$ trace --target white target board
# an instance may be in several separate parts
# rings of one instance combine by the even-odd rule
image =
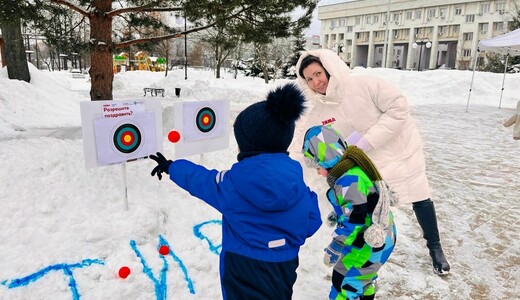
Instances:
[[[116,164],[143,158],[162,150],[162,117],[160,100],[152,99],[148,100],[88,101],[81,102],[81,111],[83,139],[85,162],[87,168]]]
[[[230,121],[229,104],[229,100],[210,100],[208,101],[189,101],[179,102],[175,104],[174,115],[174,130],[180,133],[180,140],[175,143],[175,157],[178,158],[226,149],[229,147],[229,125]]]

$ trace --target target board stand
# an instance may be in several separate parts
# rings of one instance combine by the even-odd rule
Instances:
[[[226,149],[229,147],[229,125],[230,121],[229,104],[229,100],[210,100],[206,101],[185,101],[175,103],[174,112],[174,122],[175,130],[179,132],[180,139],[175,144],[175,158],[181,158],[199,154],[202,161],[204,153]]]
[[[80,103],[85,164],[87,169],[110,165],[121,165],[124,208],[128,211],[128,201],[126,175],[126,163],[132,161],[146,158],[151,154],[162,151],[162,112],[160,100],[150,99],[151,100],[84,101]]]

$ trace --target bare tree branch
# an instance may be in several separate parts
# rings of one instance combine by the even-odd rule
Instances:
[[[114,48],[122,48],[127,47],[131,45],[144,43],[149,42],[157,42],[162,41],[168,39],[183,37],[188,34],[191,33],[200,31],[214,26],[217,23],[212,23],[205,26],[190,29],[190,30],[185,31],[173,34],[166,35],[148,38],[135,39],[114,44]]]
[[[66,0],[46,0],[48,1],[55,4],[62,5],[69,7],[71,10],[75,11],[84,16],[88,17],[90,13],[89,12],[74,4]]]

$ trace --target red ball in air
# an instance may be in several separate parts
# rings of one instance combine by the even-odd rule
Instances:
[[[122,279],[126,279],[130,274],[131,273],[130,268],[129,268],[125,266],[123,267],[121,267],[119,271],[119,275]]]
[[[169,132],[168,136],[168,140],[173,143],[175,143],[179,141],[180,139],[180,133],[177,131],[173,130]]]
[[[164,245],[159,248],[159,253],[162,255],[168,255],[170,251],[169,247]]]

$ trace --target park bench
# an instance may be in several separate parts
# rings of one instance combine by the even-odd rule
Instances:
[[[144,95],[145,96],[148,94],[146,93],[150,93],[151,96],[158,96],[158,94],[161,94],[162,97],[164,97],[164,93],[165,89],[161,88],[159,88],[145,87],[144,89],[143,87]]]

